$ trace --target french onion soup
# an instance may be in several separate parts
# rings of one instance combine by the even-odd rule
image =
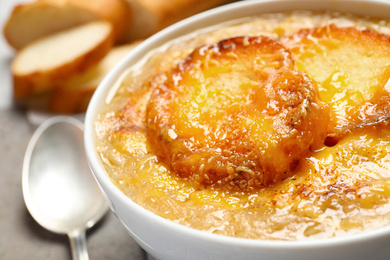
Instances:
[[[154,213],[179,224],[212,233],[242,238],[276,240],[297,240],[327,238],[378,228],[390,224],[390,129],[388,125],[390,113],[390,26],[388,21],[331,12],[316,13],[299,11],[295,12],[268,14],[242,19],[192,32],[155,50],[146,58],[128,70],[99,114],[95,124],[98,150],[108,175],[117,187],[135,202]]]

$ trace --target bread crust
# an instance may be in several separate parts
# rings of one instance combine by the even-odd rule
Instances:
[[[32,2],[27,4],[22,4],[15,6],[10,16],[6,22],[3,29],[3,34],[9,45],[13,47],[16,50],[20,50],[27,45],[39,39],[55,32],[85,23],[99,18],[97,15],[86,10],[69,6],[58,7],[58,6],[43,2]]]
[[[155,0],[126,0],[128,3],[132,12],[132,20],[131,25],[128,29],[125,36],[128,41],[142,38],[146,38],[160,30],[172,24],[192,15],[220,5],[234,1],[232,0]]]
[[[131,23],[131,16],[132,14],[129,6],[125,0],[38,0],[38,2],[43,2],[51,4],[56,4],[60,6],[69,5],[81,8],[89,11],[97,15],[100,19],[104,19],[108,21],[112,24],[114,37],[117,42],[123,42],[124,33],[129,27]]]
[[[131,20],[130,17],[131,13],[127,4],[124,0],[44,0],[37,0],[39,1],[18,5],[14,8],[3,29],[3,34],[10,46],[17,50],[21,50],[22,48],[35,41],[54,33],[87,23],[96,20],[105,19],[111,23],[114,31],[114,36],[117,43],[122,41],[125,30],[127,30]]]
[[[139,44],[139,42],[135,42],[127,45],[122,45],[112,48],[108,54],[98,63],[82,73],[72,77],[54,89],[50,96],[47,109],[52,112],[64,114],[69,114],[85,112],[92,96],[101,81],[105,76],[122,58]]]
[[[20,98],[50,90],[59,85],[65,80],[69,79],[74,74],[81,73],[101,60],[109,51],[113,45],[113,36],[111,26],[107,21],[94,21],[90,23],[82,26],[99,25],[103,26],[106,30],[107,35],[98,42],[90,49],[71,60],[44,70],[38,69],[25,73],[20,71],[19,67],[19,63],[28,62],[40,62],[38,61],[29,61],[24,59],[24,51],[28,48],[33,48],[43,42],[48,41],[55,36],[59,34],[67,34],[67,32],[78,29],[78,27],[63,31],[57,34],[49,36],[34,42],[23,49],[17,54],[11,65],[11,71],[13,76],[14,96]],[[59,46],[59,51],[65,46]],[[57,57],[53,57],[55,60]]]

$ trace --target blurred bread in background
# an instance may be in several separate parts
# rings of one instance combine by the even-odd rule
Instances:
[[[145,38],[172,24],[197,13],[233,1],[223,0],[125,0],[129,3],[132,14],[132,19],[131,24],[132,24],[126,32],[125,38],[129,40]]]
[[[14,89],[14,93],[15,97],[24,97],[50,90],[57,86],[74,75],[81,73],[101,60],[109,51],[113,45],[113,36],[112,27],[109,22],[103,21],[94,21],[72,28],[55,33],[44,37],[29,44],[17,53],[11,64],[11,71],[13,75]]]
[[[19,50],[28,44],[43,37],[47,36],[53,33],[86,23],[91,21],[103,19],[111,23],[114,31],[114,36],[117,41],[121,40],[125,31],[129,28],[131,19],[129,5],[123,0],[38,0],[35,2],[17,5],[10,16],[5,25],[3,30],[4,36],[8,43],[17,50]]]
[[[103,78],[116,63],[137,45],[139,41],[176,22],[187,17],[210,8],[233,1],[231,0],[61,0],[37,0],[33,2],[16,5],[3,28],[3,34],[9,45],[15,49],[16,53],[11,65],[11,70],[13,81],[14,101],[17,106],[29,109],[37,109],[60,113],[77,113],[84,112],[93,93]]]
[[[132,43],[114,47],[110,51],[100,62],[83,73],[72,77],[61,85],[54,89],[52,94],[49,99],[48,107],[51,112],[62,113],[77,113],[85,111],[92,96],[95,90],[107,73],[125,56],[140,43],[137,41]]]

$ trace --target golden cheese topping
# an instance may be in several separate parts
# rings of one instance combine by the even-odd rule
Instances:
[[[127,196],[148,210],[182,225],[217,234],[253,239],[284,240],[301,240],[339,236],[390,225],[390,138],[388,97],[390,30],[389,22],[343,14],[299,12],[278,14],[268,14],[229,25],[223,25],[199,31],[156,50],[146,62],[138,64],[124,77],[114,97],[104,106],[96,121],[97,148],[110,178]]]
[[[309,152],[311,146],[316,142],[322,144],[325,136],[328,119],[327,105],[319,101],[315,82],[301,72],[295,70],[294,62],[286,48],[279,43],[265,36],[257,37],[242,37],[226,39],[216,44],[205,45],[197,48],[187,57],[166,74],[166,80],[156,87],[148,103],[147,128],[149,140],[156,155],[168,165],[174,173],[191,181],[207,187],[211,185],[226,188],[236,188],[243,190],[259,187],[282,180],[288,177],[301,157]]]
[[[303,29],[296,33],[281,39],[284,45],[290,49],[299,69],[307,72],[319,85],[321,100],[329,104],[331,108],[331,121],[328,135],[334,142],[345,134],[364,125],[370,125],[387,121],[390,110],[390,86],[388,82],[390,74],[390,36],[371,30],[359,30],[353,27],[346,27],[340,28],[331,24],[323,27]]]

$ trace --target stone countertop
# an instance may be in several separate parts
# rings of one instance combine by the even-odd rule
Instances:
[[[12,82],[9,70],[9,65],[14,55],[14,51],[7,45],[1,32],[0,39],[0,174],[1,178],[0,185],[0,260],[45,259],[67,260],[71,259],[69,243],[66,235],[60,235],[49,232],[36,223],[27,210],[23,200],[21,180],[22,176],[22,166],[25,150],[36,126],[31,118],[39,118],[26,111],[18,110],[12,106]],[[146,255],[131,237],[113,214],[109,212],[101,222],[87,232],[87,243],[90,259],[135,259],[147,259]],[[13,7],[22,0],[0,0],[0,28],[2,28]]]

